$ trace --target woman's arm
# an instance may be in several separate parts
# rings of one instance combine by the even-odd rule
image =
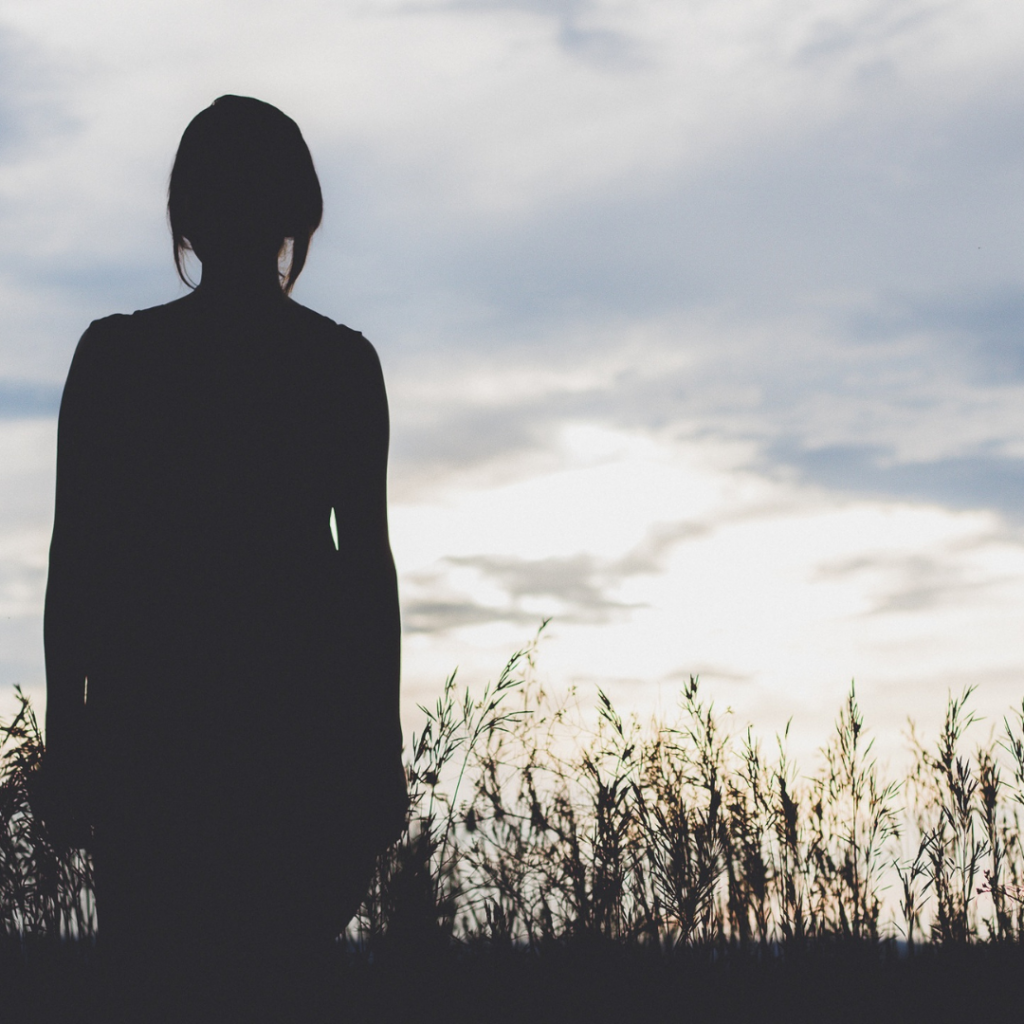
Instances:
[[[78,813],[76,791],[81,781],[83,751],[88,632],[90,545],[96,541],[90,522],[91,499],[99,482],[94,458],[97,398],[92,355],[94,340],[90,329],[81,339],[70,368],[61,403],[58,426],[56,495],[44,614],[44,641],[47,685],[46,728],[46,782],[43,803],[54,828],[67,830]]]
[[[348,453],[346,472],[338,475],[347,485],[336,494],[335,506],[339,543],[338,562],[347,595],[347,676],[355,684],[352,709],[361,725],[357,754],[371,809],[379,817],[384,843],[399,836],[407,804],[406,784],[402,760],[402,735],[400,719],[400,617],[396,571],[389,541],[387,509],[387,470],[389,439],[389,416],[386,392],[379,360],[371,344],[358,334],[345,339],[350,347],[344,446]]]

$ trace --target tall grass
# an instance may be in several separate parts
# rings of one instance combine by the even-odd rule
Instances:
[[[423,708],[425,729],[412,740],[407,766],[412,802],[407,834],[379,862],[373,887],[348,933],[354,944],[372,949],[391,935],[411,935],[443,945],[543,948],[588,937],[639,947],[717,951],[740,947],[760,954],[838,943],[960,946],[981,943],[1018,943],[1024,936],[1024,859],[1018,816],[1024,801],[1024,705],[984,742],[968,749],[971,689],[949,698],[940,735],[929,745],[910,730],[911,771],[903,778],[890,778],[877,763],[853,684],[810,774],[800,775],[787,753],[785,733],[767,748],[751,728],[732,736],[696,676],[681,687],[674,717],[646,724],[622,718],[602,691],[589,718],[575,690],[553,700],[536,676],[536,641],[510,659],[498,681],[475,699],[450,676],[434,708]]]
[[[18,711],[10,723],[0,723],[0,924],[5,938],[22,944],[33,941],[73,938],[91,942],[96,932],[96,918],[92,892],[92,865],[87,853],[57,843],[32,813],[30,795],[45,750],[42,732],[28,697],[15,686]]]
[[[647,723],[621,716],[603,692],[589,711],[576,690],[554,697],[540,683],[536,640],[511,658],[496,681],[475,695],[451,674],[408,746],[406,766],[411,802],[405,833],[377,862],[372,884],[346,935],[351,947],[373,955],[412,945],[418,950],[524,948],[541,951],[589,940],[660,952],[682,949],[714,959],[729,950],[746,950],[758,958],[836,944],[880,946],[894,939],[949,947],[1018,943],[1024,936],[1024,861],[1019,816],[1024,800],[1024,704],[981,744],[967,742],[976,730],[969,689],[949,699],[940,735],[929,743],[910,733],[913,768],[904,778],[892,778],[878,765],[853,685],[809,774],[800,773],[787,753],[787,731],[766,744],[750,727],[733,735],[696,676],[681,687],[674,715]],[[0,916],[9,939],[92,937],[96,929],[89,859],[84,852],[60,847],[32,815],[28,796],[45,747],[30,702],[19,690],[17,716],[0,730]]]

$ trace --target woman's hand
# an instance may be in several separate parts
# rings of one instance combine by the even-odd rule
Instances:
[[[406,775],[404,766],[400,760],[396,759],[385,772],[381,782],[381,802],[380,841],[382,848],[392,845],[400,838],[406,829],[409,804]]]
[[[75,849],[88,847],[91,839],[91,830],[86,809],[86,795],[85,776],[78,758],[56,757],[46,751],[39,763],[26,779],[27,796],[33,815],[54,847]]]

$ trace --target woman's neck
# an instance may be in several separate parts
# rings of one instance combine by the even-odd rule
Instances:
[[[206,295],[215,296],[231,296],[284,298],[276,259],[264,265],[242,264],[233,261],[229,262],[209,261],[203,263],[201,280],[197,290]]]
[[[250,245],[196,246],[196,254],[202,262],[201,280],[198,290],[205,295],[221,297],[239,296],[248,299],[266,297],[283,298],[278,263],[280,246]]]

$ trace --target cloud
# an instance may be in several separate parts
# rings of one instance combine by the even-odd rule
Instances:
[[[641,42],[633,35],[609,24],[624,19],[615,17],[617,5],[586,0],[453,0],[438,6],[448,10],[477,12],[481,13],[505,11],[520,12],[547,19],[557,25],[557,42],[567,53],[607,70],[634,70],[644,64],[644,49]]]
[[[403,601],[403,626],[411,632],[440,632],[466,626],[500,622],[527,626],[555,614],[562,623],[571,624],[607,622],[638,606],[616,600],[607,593],[621,575],[614,565],[605,564],[587,552],[571,556],[536,559],[490,555],[450,556],[443,559],[441,571],[411,574],[410,583],[440,594],[459,589],[449,575],[466,579],[466,571],[479,582],[473,589],[479,589],[479,584],[500,594],[499,600],[486,602],[465,597],[445,600],[413,599]],[[452,569],[464,572],[449,573]]]
[[[627,609],[634,606],[610,598],[607,593],[624,575],[620,565],[614,562],[605,564],[587,552],[574,555],[534,559],[486,555],[451,557],[444,560],[451,566],[474,568],[487,581],[497,586],[507,594],[514,606],[526,598],[552,598],[569,613],[562,612],[561,617],[569,621],[604,621],[610,613]]]
[[[44,675],[42,659],[42,612],[54,488],[53,452],[55,444],[55,420],[49,416],[29,414],[18,418],[0,417],[0,491],[4,498],[0,515],[0,719],[7,713],[4,702],[14,682],[35,687],[41,683]]]
[[[1024,457],[1022,293],[1012,271],[1024,222],[1016,195],[1024,144],[1004,131],[1024,102],[1020,80],[1004,74],[997,90],[971,89],[945,105],[900,81],[889,104],[865,94],[840,116],[768,139],[757,135],[704,166],[684,165],[537,204],[513,220],[456,217],[416,238],[396,233],[393,266],[423,270],[394,283],[378,300],[356,267],[350,286],[363,303],[359,322],[380,345],[399,382],[403,364],[430,374],[431,361],[449,376],[429,416],[425,394],[405,434],[401,388],[396,389],[395,465],[422,480],[458,467],[542,454],[561,423],[581,418],[659,430],[669,424],[757,441],[761,470],[787,472],[843,492],[949,502],[952,507],[991,507],[1013,516],[1019,508],[1019,458]],[[493,398],[484,406],[457,393],[463,358],[490,359],[496,381],[523,363],[570,372],[581,362],[599,362],[635,343],[638,364],[592,386]],[[931,31],[912,6],[902,9],[900,32]]]
[[[626,619],[632,611],[646,606],[643,602],[625,601],[614,596],[617,589],[634,577],[655,575],[664,571],[666,559],[676,543],[708,533],[709,527],[691,522],[655,523],[640,542],[619,558],[602,558],[588,552],[534,559],[507,555],[449,555],[429,570],[408,574],[407,579],[414,592],[425,590],[432,594],[452,594],[446,599],[412,597],[403,601],[403,623],[409,632],[440,632],[468,626],[499,622],[523,625],[535,624],[540,617],[556,617],[560,623],[593,625]],[[491,601],[473,600],[464,591],[482,587],[491,593]]]
[[[920,500],[962,509],[986,507],[997,510],[1013,523],[1024,523],[1024,458],[977,454],[920,462],[892,461],[890,451],[879,447],[849,445],[799,451],[779,445],[772,451],[773,461],[795,467],[802,478],[833,490],[864,495]]]
[[[954,508],[991,508],[1017,522],[1024,503],[1024,384],[1007,374],[1002,380],[973,379],[963,365],[971,359],[942,333],[903,333],[897,324],[886,334],[843,335],[826,319],[732,320],[708,315],[635,322],[625,332],[597,321],[589,332],[577,324],[574,337],[555,336],[509,350],[412,360],[392,378],[394,494],[402,498],[434,492],[452,482],[542,472],[556,457],[565,424],[602,422],[612,428],[681,437],[731,439],[748,444],[747,466],[758,473],[805,481],[844,494],[935,502]]]
[[[68,83],[68,77],[40,46],[25,34],[0,23],[0,168],[19,160],[70,128],[74,122],[62,100],[61,92]]]
[[[0,380],[0,419],[34,417],[55,417],[59,407],[62,388],[53,385]]]
[[[931,339],[934,353],[959,369],[966,380],[988,387],[1024,381],[1024,289],[1015,284],[1009,283],[1001,286],[959,289],[926,295],[894,297],[872,309],[861,311],[850,325],[854,334],[871,340],[912,332],[927,332]]]
[[[459,628],[499,622],[509,622],[526,626],[536,623],[537,616],[509,608],[497,609],[468,600],[409,600],[402,603],[402,622],[403,634],[410,635],[419,633],[440,634]]]
[[[816,575],[817,580],[852,582],[856,586],[856,577],[874,581],[872,603],[865,616],[885,616],[894,613],[918,613],[974,602],[991,593],[1013,577],[981,574],[961,557],[965,551],[950,550],[947,546],[946,550],[902,554],[894,552],[861,555],[819,565]],[[972,548],[982,547],[985,541],[975,541]]]

